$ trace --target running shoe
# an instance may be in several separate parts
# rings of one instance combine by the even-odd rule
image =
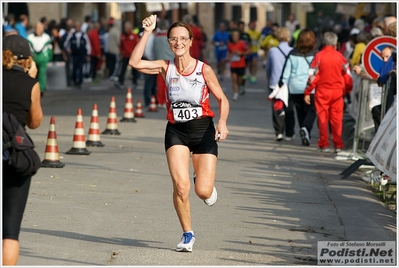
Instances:
[[[335,151],[333,152],[338,153],[342,152],[342,149],[340,148],[335,148]]]
[[[176,251],[181,252],[192,252],[193,248],[193,245],[195,241],[195,237],[192,231],[189,232],[184,232],[182,236],[181,242],[177,245],[176,250]]]
[[[282,141],[283,139],[283,135],[282,134],[278,134],[275,139],[277,141]]]
[[[283,138],[287,141],[293,141],[291,140],[295,139],[295,133],[293,136],[289,137],[287,137]]]
[[[320,152],[325,153],[329,153],[330,151],[330,149],[328,148],[319,148]]]
[[[217,199],[217,192],[215,187],[214,186],[213,191],[210,197],[209,198],[204,200],[204,203],[209,206],[213,206],[216,203]]]
[[[245,95],[246,92],[244,87],[245,86],[241,85],[239,87],[239,94],[241,95]]]
[[[249,79],[249,82],[252,84],[256,84],[257,80],[255,76],[251,76]]]
[[[300,130],[301,140],[302,138],[302,144],[306,146],[309,146],[310,144],[310,139],[308,131],[305,127],[302,127]]]
[[[238,93],[234,93],[233,98],[233,99],[235,102],[238,98]]]

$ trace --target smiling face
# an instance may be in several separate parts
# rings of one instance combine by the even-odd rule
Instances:
[[[175,55],[177,56],[181,56],[188,52],[192,44],[192,40],[189,31],[184,27],[179,26],[171,29],[168,37],[170,48]]]

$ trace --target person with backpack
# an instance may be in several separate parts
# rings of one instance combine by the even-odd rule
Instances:
[[[76,21],[75,26],[75,31],[70,33],[67,37],[64,44],[66,50],[72,57],[73,72],[72,77],[74,83],[76,87],[80,89],[83,81],[83,67],[86,62],[90,62],[91,47],[89,38],[86,33],[82,32],[81,27],[81,23]]]
[[[40,126],[42,120],[43,114],[40,102],[40,86],[38,80],[36,79],[37,71],[36,65],[32,57],[30,47],[28,41],[19,35],[12,35],[3,37],[3,112],[14,115],[22,126],[34,129]],[[27,201],[31,181],[31,177],[21,177],[5,160],[3,151],[3,216],[3,228],[2,265],[16,265],[19,257],[19,236],[22,219]]]
[[[313,102],[309,105],[306,104],[304,100],[304,91],[306,87],[309,74],[310,65],[316,53],[316,39],[313,31],[309,29],[304,29],[298,35],[296,47],[289,54],[284,67],[280,81],[280,86],[285,83],[288,87],[289,95],[288,106],[286,110],[285,126],[287,136],[292,137],[295,132],[295,119],[293,111],[295,107],[298,122],[300,127],[300,132],[303,145],[308,146],[310,145],[310,135],[316,116],[316,110]],[[311,98],[313,99],[313,94],[311,94]]]
[[[265,69],[266,69],[266,74],[268,79],[270,92],[272,92],[278,85],[282,72],[286,59],[292,49],[288,43],[290,40],[291,35],[289,29],[285,27],[281,27],[276,30],[275,35],[280,44],[276,47],[271,47],[267,57]],[[276,136],[275,141],[282,141],[284,137],[283,134],[285,126],[285,118],[284,113],[281,113],[273,107],[273,124],[275,131]],[[292,139],[292,136],[288,135],[291,133],[286,133],[287,139]]]

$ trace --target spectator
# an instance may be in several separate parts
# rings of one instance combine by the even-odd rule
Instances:
[[[14,34],[18,34],[17,30],[15,28],[15,19],[14,14],[11,13],[7,15],[3,24],[3,36],[11,35]]]
[[[285,27],[289,29],[290,33],[290,35],[291,37],[296,28],[296,24],[297,25],[299,24],[297,20],[296,20],[294,15],[292,14],[290,14],[287,21],[285,23]]]
[[[47,72],[47,64],[52,61],[53,57],[52,46],[52,42],[49,35],[44,32],[44,26],[41,22],[37,22],[35,26],[35,32],[26,37],[30,44],[34,56],[33,58],[37,66],[38,72],[38,78],[40,86],[42,96],[46,90]]]
[[[89,39],[86,34],[81,31],[81,24],[79,21],[75,23],[75,31],[69,34],[64,44],[67,51],[72,57],[73,72],[72,77],[75,86],[80,90],[83,80],[83,67],[84,63],[90,61],[91,48]]]
[[[255,21],[251,21],[248,25],[249,30],[247,32],[250,37],[250,45],[252,52],[250,55],[247,55],[247,65],[250,71],[250,75],[249,82],[253,84],[257,82],[256,76],[257,72],[258,58],[258,52],[260,43],[260,38],[261,34],[260,32],[256,30],[256,23]]]
[[[342,139],[342,126],[344,106],[343,96],[352,89],[352,80],[348,76],[348,62],[336,48],[338,38],[336,34],[332,32],[326,32],[324,35],[324,46],[321,51],[316,54],[310,67],[316,70],[313,75],[312,73],[309,78],[309,83],[304,93],[305,102],[310,105],[311,101],[310,94],[315,89],[314,101],[318,117],[319,137],[318,146],[321,152],[329,152],[329,125],[330,125],[335,151],[337,153],[341,151],[344,147]]]
[[[71,54],[67,52],[67,50],[65,46],[65,42],[68,36],[74,32],[75,31],[74,27],[74,23],[72,19],[68,18],[65,18],[62,22],[62,28],[60,29],[59,34],[62,39],[62,46],[64,58],[66,65],[67,85],[69,88],[72,84],[72,58]]]
[[[91,78],[94,83],[97,83],[96,78],[98,67],[98,62],[101,58],[102,57],[100,40],[99,34],[100,24],[97,22],[93,24],[93,28],[89,31],[88,36],[90,43],[91,47],[90,62],[90,72]]]
[[[50,36],[50,38],[52,33],[51,30],[49,30],[49,23],[48,19],[44,16],[40,19],[40,21],[43,25],[44,29],[44,32]]]
[[[52,28],[53,46],[53,61],[59,62],[66,61],[66,57],[65,52],[63,47],[63,43],[64,41],[59,33],[60,33],[60,26]]]
[[[239,30],[234,30],[232,34],[232,41],[228,43],[228,54],[227,58],[230,63],[231,71],[231,75],[233,91],[233,100],[236,101],[238,97],[238,88],[242,86],[242,77],[245,73],[246,67],[245,55],[251,54],[252,52],[251,48],[247,46],[247,45],[244,41],[239,39],[240,35]]]
[[[173,61],[174,57],[174,54],[171,49],[167,37],[167,31],[169,27],[169,21],[165,20],[161,20],[159,23],[159,30],[156,34],[154,38],[154,58],[159,61],[160,59]],[[157,102],[159,108],[166,108],[166,97],[168,88],[167,87],[164,79],[161,74],[157,74]]]
[[[16,25],[15,28],[20,36],[24,37],[26,39],[28,34],[27,33],[27,28],[29,21],[28,16],[23,14],[24,15],[20,15],[19,21]]]
[[[108,26],[107,19],[103,17],[101,18],[100,19],[100,28],[99,32],[100,44],[102,58],[99,60],[98,64],[97,69],[101,69],[101,67],[103,64],[104,61],[105,63],[106,55],[104,49],[104,36],[108,31]],[[106,75],[105,77],[107,77]]]
[[[109,53],[109,32],[113,25],[108,23],[106,32],[103,34],[103,38],[102,38],[104,45],[105,62],[104,77],[107,78],[112,81],[109,77],[110,77],[112,73],[110,73],[111,69],[113,71],[115,67],[115,57]]]
[[[356,39],[356,43],[354,47],[353,53],[351,58],[350,63],[352,67],[361,63],[361,57],[366,47],[367,42],[368,44],[367,33],[363,31],[362,31],[357,35]]]
[[[345,55],[347,47],[347,45],[349,42],[349,30],[345,28],[341,30],[341,31],[338,35],[338,50],[342,53],[340,54]]]
[[[371,112],[372,112],[374,123],[375,131],[376,133],[378,129],[381,122],[381,104],[380,104],[373,107]],[[385,65],[391,57],[395,50],[395,48],[391,46],[385,46],[381,51],[381,57]],[[381,71],[383,71],[385,66],[383,66],[380,71],[380,76],[377,80],[377,83],[382,87],[383,85],[380,79],[381,75]],[[389,108],[388,101],[387,104],[386,108]]]
[[[298,25],[297,23],[296,28],[292,35],[291,40],[290,46],[293,47],[295,47],[297,42],[298,37],[301,31],[301,28],[299,24]]]
[[[230,37],[230,35],[228,31],[224,22],[219,23],[219,28],[215,33],[212,39],[212,42],[215,47],[215,55],[217,62],[217,73],[219,76],[219,80],[223,80],[223,76],[224,76],[227,59],[227,47]]]
[[[389,16],[384,18],[384,34],[389,35],[389,25],[393,24],[391,23],[396,23],[397,20],[395,16]]]
[[[124,86],[124,82],[126,70],[128,65],[129,59],[134,48],[138,44],[139,36],[132,32],[133,28],[131,23],[127,21],[124,24],[124,30],[120,37],[120,51],[122,58],[122,63],[118,79],[118,82],[115,83],[115,86],[121,90]],[[131,75],[132,73],[132,85],[137,87],[138,71],[132,68]]]
[[[116,82],[118,81],[119,62],[120,46],[120,39],[121,31],[119,30],[120,26],[119,23],[115,23],[111,20],[110,23],[111,27],[109,31],[108,44],[108,53],[110,58],[109,75],[109,80]]]
[[[84,22],[81,27],[81,31],[84,33],[88,33],[91,29],[91,25],[92,21],[91,22],[91,17],[90,15],[86,15],[84,19]]]
[[[183,16],[182,21],[188,24],[189,24],[191,30],[193,34],[192,40],[193,39],[192,45],[190,49],[190,52],[191,56],[197,59],[200,59],[203,46],[203,35],[199,27],[194,24],[194,21],[192,15],[188,14],[187,14]]]
[[[310,146],[311,132],[316,116],[316,112],[313,100],[313,94],[311,94],[311,104],[307,105],[304,100],[304,92],[309,74],[310,65],[316,53],[316,40],[313,31],[309,29],[304,29],[299,34],[296,47],[291,51],[287,59],[281,76],[280,85],[285,84],[288,86],[289,96],[288,106],[286,110],[285,126],[287,135],[289,137],[293,137],[295,132],[295,121],[293,109],[295,108],[300,130],[301,137],[303,146]]]
[[[276,37],[279,42],[279,45],[270,49],[267,59],[266,64],[266,75],[268,79],[268,87],[271,92],[275,89],[279,82],[286,59],[292,49],[288,43],[290,40],[291,35],[289,29],[285,27],[281,27],[276,30]],[[283,141],[283,133],[285,129],[285,116],[280,116],[277,111],[273,108],[272,110],[273,114],[273,124],[275,131],[276,137],[275,141]],[[292,138],[293,133],[288,133],[287,137]]]
[[[20,36],[16,35],[4,37],[2,44],[3,51],[2,92],[2,97],[3,111],[15,116],[23,127],[34,129],[38,128],[42,122],[43,114],[40,102],[40,88],[39,84],[35,78],[37,71],[36,66],[32,59],[28,41]],[[29,190],[31,182],[31,177],[22,177],[17,174],[10,165],[6,165],[3,161],[2,170],[2,232],[3,236],[2,243],[2,266],[11,265],[17,265],[20,249],[19,237],[21,225],[25,209],[29,194]]]

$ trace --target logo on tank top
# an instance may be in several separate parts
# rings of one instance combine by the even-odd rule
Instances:
[[[190,81],[190,85],[193,87],[196,87],[198,85],[204,84],[203,83],[197,80],[197,78],[195,78],[195,79]]]
[[[197,77],[198,76],[201,76],[202,74],[202,72],[196,72]]]
[[[179,83],[179,79],[177,78],[170,78],[169,83],[170,85]]]

